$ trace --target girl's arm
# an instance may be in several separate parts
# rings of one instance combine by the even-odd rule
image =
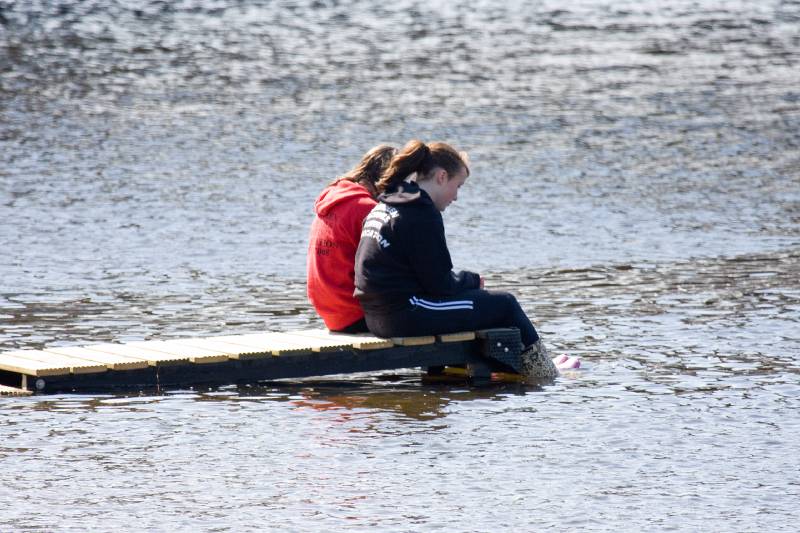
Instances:
[[[466,290],[480,288],[480,275],[467,271],[453,272],[453,267],[446,241],[443,222],[441,216],[438,212],[433,216],[417,221],[411,253],[411,264],[426,294],[448,296]]]

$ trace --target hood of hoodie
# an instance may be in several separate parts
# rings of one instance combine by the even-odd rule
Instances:
[[[337,205],[345,201],[360,197],[372,198],[366,188],[359,184],[346,180],[341,180],[335,184],[325,188],[318,197],[315,202],[315,211],[318,216],[325,216]]]
[[[407,204],[418,201],[425,203],[433,204],[432,200],[428,194],[418,186],[416,182],[410,182],[404,181],[393,188],[380,195],[378,199],[382,202],[391,205]]]

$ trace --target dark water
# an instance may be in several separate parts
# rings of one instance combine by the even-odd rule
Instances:
[[[391,2],[378,7],[366,1],[0,1],[0,350],[322,326],[304,299],[305,242],[313,198],[324,184],[377,142],[403,143],[412,137],[448,141],[471,154],[472,176],[445,218],[455,264],[485,273],[491,286],[516,292],[556,351],[582,356],[585,367],[542,389],[515,386],[481,389],[425,384],[415,370],[238,388],[131,395],[69,395],[0,400],[0,531],[389,530],[795,531],[797,522],[800,373],[800,1]]]

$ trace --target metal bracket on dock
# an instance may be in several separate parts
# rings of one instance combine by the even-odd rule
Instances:
[[[503,370],[509,369],[516,373],[520,373],[522,370],[521,358],[522,344],[519,330],[516,328],[500,328],[494,329],[478,331],[477,334],[481,344],[481,354],[495,363],[499,363]]]

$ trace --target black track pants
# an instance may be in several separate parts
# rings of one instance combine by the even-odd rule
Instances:
[[[524,312],[515,297],[509,293],[474,289],[447,298],[411,297],[406,308],[389,314],[382,314],[366,311],[366,321],[371,333],[381,337],[415,336],[440,334],[500,327],[517,327],[520,331],[523,344],[525,348],[536,342],[539,337],[533,325]]]
[[[336,330],[331,330],[331,331],[339,333],[353,334],[360,333],[365,333],[369,331],[368,327],[364,318],[362,318],[351,324],[343,328]]]

